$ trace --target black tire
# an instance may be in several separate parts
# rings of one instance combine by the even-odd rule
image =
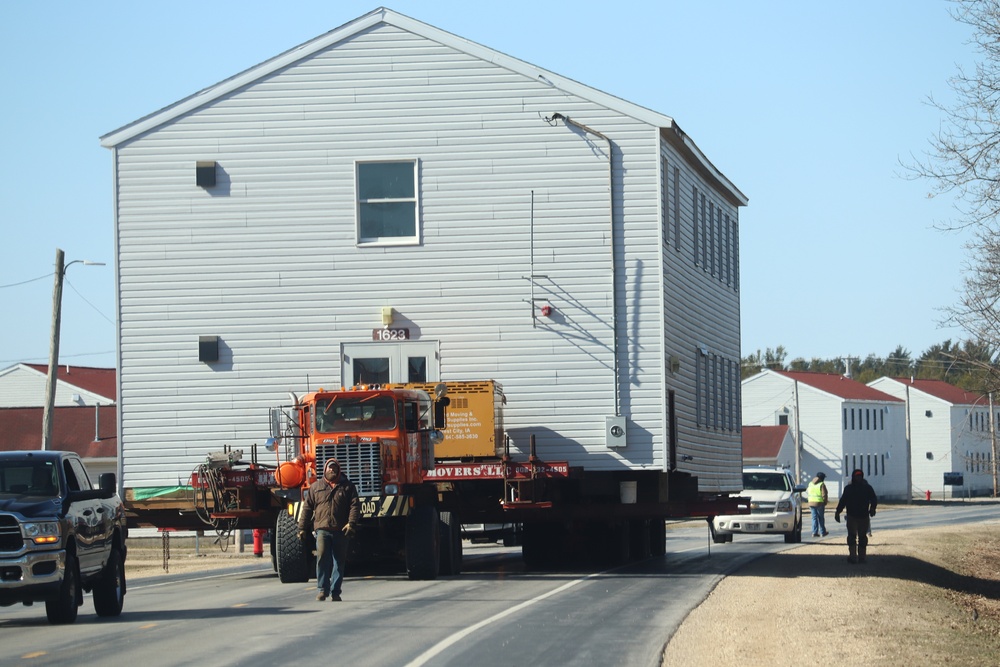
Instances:
[[[666,528],[664,519],[657,518],[650,521],[650,555],[656,557],[664,556],[666,552],[666,546],[665,542],[666,536]]]
[[[67,554],[65,560],[64,578],[59,590],[57,597],[47,600],[45,604],[47,618],[51,624],[71,624],[77,619],[80,593],[79,570],[75,556]]]
[[[111,553],[104,572],[94,586],[93,591],[93,600],[97,615],[103,617],[116,617],[121,614],[126,588],[125,570],[121,553],[116,547]]]
[[[445,511],[439,513],[440,533],[439,538],[440,564],[439,573],[443,576],[457,575],[461,573],[463,550],[461,530],[461,524],[456,513]]]
[[[630,543],[629,550],[631,559],[643,559],[647,558],[651,555],[650,532],[648,525],[648,521],[640,519],[629,520],[629,537]]]
[[[785,543],[801,543],[801,538],[802,524],[800,519],[797,523],[793,531],[784,534],[784,539]]]
[[[438,576],[440,563],[440,532],[438,510],[432,505],[417,505],[406,518],[405,535],[405,564],[408,576],[412,580],[433,580]]]
[[[574,541],[572,533],[567,525],[560,523],[540,523],[531,522],[523,524],[521,537],[522,557],[525,566],[530,570],[551,570],[569,561],[571,556],[577,556],[579,552],[570,545],[579,545],[579,541]]]
[[[285,510],[281,510],[276,521],[276,552],[275,556],[278,578],[281,583],[301,583],[309,580],[309,549],[298,537],[298,525],[294,518]]]

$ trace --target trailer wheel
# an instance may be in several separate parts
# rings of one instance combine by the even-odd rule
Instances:
[[[440,574],[444,576],[460,575],[463,555],[461,524],[456,513],[444,510],[440,515],[439,525],[440,529],[439,541],[440,559]]]
[[[408,576],[411,580],[421,579],[430,580],[435,579],[439,573],[440,557],[439,553],[440,545],[440,535],[439,518],[437,508],[431,505],[417,505],[407,518],[405,529],[405,563]]]
[[[564,545],[568,539],[568,535],[564,526],[558,524],[544,523],[525,523],[522,527],[521,543],[522,553],[522,558],[526,567],[530,570],[543,570],[553,568],[558,561],[562,550],[560,547]]]
[[[666,537],[666,528],[664,518],[651,519],[649,527],[650,535],[650,552],[651,556],[658,557],[665,555],[666,551],[665,539]]]
[[[67,554],[65,558],[65,565],[64,578],[59,588],[57,596],[45,602],[47,618],[51,624],[69,624],[75,622],[78,614],[80,592],[79,572],[75,555]]]
[[[643,559],[647,558],[651,555],[650,532],[648,525],[648,521],[640,519],[637,519],[628,521],[629,529],[629,537],[630,543],[629,548],[631,559]]]
[[[289,515],[287,511],[283,510],[278,513],[276,524],[276,559],[278,578],[281,583],[301,583],[309,580],[309,550],[298,537],[298,526],[293,517]]]
[[[104,572],[94,586],[93,591],[93,600],[97,615],[103,617],[115,617],[121,614],[126,586],[124,566],[120,549],[114,548],[111,552]]]

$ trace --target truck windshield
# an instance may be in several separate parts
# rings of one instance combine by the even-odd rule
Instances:
[[[59,480],[56,466],[51,462],[29,461],[1,461],[0,466],[0,495],[21,495],[45,497],[59,496]]]
[[[791,491],[787,476],[781,473],[751,473],[743,472],[743,482],[744,490]]]
[[[316,431],[322,433],[352,433],[370,431],[395,430],[396,426],[395,400],[389,396],[372,396],[364,398],[348,398],[339,396],[326,399],[319,399],[316,403]]]

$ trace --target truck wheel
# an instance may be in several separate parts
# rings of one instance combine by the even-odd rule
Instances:
[[[105,617],[118,617],[122,610],[126,584],[124,567],[120,550],[116,548],[112,550],[104,571],[92,590],[95,609],[98,616]]]
[[[298,538],[298,526],[294,518],[284,509],[279,512],[276,524],[276,564],[279,581],[283,583],[301,583],[309,580],[308,553],[305,545]]]
[[[440,529],[439,541],[440,559],[440,574],[444,576],[458,575],[461,571],[463,553],[461,529],[461,524],[456,513],[444,511],[440,513],[439,525]]]
[[[70,624],[76,620],[78,612],[79,580],[79,572],[76,557],[68,553],[65,558],[65,565],[64,578],[56,597],[45,601],[46,615],[51,624]]]
[[[732,541],[732,534],[722,534],[717,532],[714,525],[714,521],[709,520],[709,525],[713,543],[724,543]]]
[[[666,535],[666,528],[664,518],[655,518],[650,521],[650,552],[651,556],[658,557],[665,555],[666,551],[665,539]]]
[[[430,580],[437,578],[440,562],[439,519],[436,507],[429,505],[417,505],[407,518],[405,529],[405,563],[408,576],[411,580],[421,579]]]
[[[800,520],[796,525],[793,531],[784,534],[784,539],[785,543],[801,543],[801,535],[802,525]]]

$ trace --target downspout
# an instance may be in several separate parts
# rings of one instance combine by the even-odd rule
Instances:
[[[576,127],[587,133],[598,137],[607,143],[608,153],[608,185],[611,268],[611,303],[612,311],[613,353],[614,398],[616,418],[621,416],[620,395],[619,333],[617,295],[617,274],[614,217],[613,154],[613,144],[609,137],[556,111],[547,121],[561,120],[568,125]]]

